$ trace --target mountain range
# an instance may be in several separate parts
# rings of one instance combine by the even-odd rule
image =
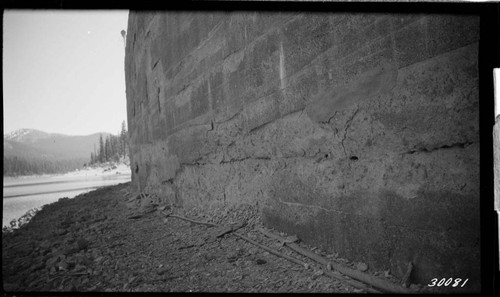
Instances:
[[[99,148],[99,136],[107,137],[111,133],[95,133],[90,135],[80,136],[75,136],[53,133],[49,133],[34,129],[20,129],[4,135],[4,157],[8,157],[41,158],[52,160],[85,159],[90,159],[90,153]]]

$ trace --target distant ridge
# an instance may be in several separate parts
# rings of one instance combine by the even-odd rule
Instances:
[[[9,156],[15,156],[35,158],[40,157],[57,160],[68,159],[90,159],[90,153],[94,151],[94,146],[98,147],[100,134],[104,138],[111,134],[104,132],[80,136],[76,136],[54,133],[49,133],[34,129],[20,129],[4,135],[4,157]]]
[[[39,130],[31,129],[19,129],[5,135],[4,136],[4,140],[8,140],[22,142],[31,142],[37,139],[41,139],[49,137],[50,134]]]
[[[6,134],[4,134],[4,140],[8,140],[22,142],[36,142],[37,140],[49,138],[70,137],[86,137],[90,136],[101,135],[106,136],[112,134],[107,132],[99,132],[87,135],[70,135],[58,133],[50,133],[35,129],[30,129],[22,128],[24,129],[19,129]]]

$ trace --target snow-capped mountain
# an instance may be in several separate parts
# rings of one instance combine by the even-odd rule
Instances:
[[[63,136],[61,137],[67,136],[62,134],[47,133],[39,130],[33,129],[19,129],[5,135],[4,136],[4,140],[7,140],[21,142],[35,142],[41,139],[44,139],[52,137],[58,137]]]
[[[54,159],[90,158],[90,153],[94,151],[94,146],[98,147],[100,134],[104,138],[110,133],[99,133],[83,136],[73,136],[46,132],[34,129],[20,129],[4,135],[4,156],[43,157]]]

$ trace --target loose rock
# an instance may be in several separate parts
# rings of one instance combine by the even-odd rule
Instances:
[[[356,267],[358,270],[363,272],[368,270],[368,265],[365,263],[359,262],[361,263],[358,263]]]
[[[256,259],[256,264],[261,265],[265,264],[268,262],[266,260],[260,259]]]
[[[288,261],[237,237],[233,233],[252,235],[252,240],[275,250],[277,241],[261,236],[253,230],[262,226],[257,211],[251,206],[239,205],[208,209],[190,209],[181,214],[180,209],[172,208],[172,212],[200,221],[212,222],[225,226],[236,226],[247,225],[218,238],[214,237],[220,229],[187,222],[171,216],[163,223],[164,215],[159,212],[148,213],[148,219],[141,220],[142,214],[125,215],[129,211],[121,191],[128,185],[118,185],[97,190],[75,198],[47,205],[23,228],[4,234],[2,242],[3,250],[2,256],[4,287],[14,292],[29,291],[69,291],[76,290],[81,292],[128,291],[143,291],[184,292],[189,290],[207,292],[303,292],[307,291],[335,293],[345,292],[344,288],[354,289],[347,284],[340,287],[325,285],[329,280],[320,269],[313,273],[309,268],[313,261],[306,261],[304,267]],[[296,258],[294,253],[285,246],[280,248],[280,252]],[[69,227],[65,229],[57,227],[63,220]],[[316,277],[312,283],[306,282]],[[77,228],[79,222],[84,222]]]

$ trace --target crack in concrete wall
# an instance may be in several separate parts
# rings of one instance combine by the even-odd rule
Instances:
[[[405,154],[424,153],[429,153],[438,150],[454,148],[464,148],[474,143],[475,142],[465,142],[461,143],[454,143],[437,147],[432,148],[425,147],[417,148],[413,150],[408,150],[410,151],[405,152]]]
[[[359,110],[359,105],[356,110],[355,110],[353,114],[346,122],[344,129],[344,134],[342,138],[341,143],[345,155],[347,158],[346,148],[345,150],[344,142],[347,136],[347,133],[352,121],[358,112]],[[330,119],[329,120],[330,122]]]

